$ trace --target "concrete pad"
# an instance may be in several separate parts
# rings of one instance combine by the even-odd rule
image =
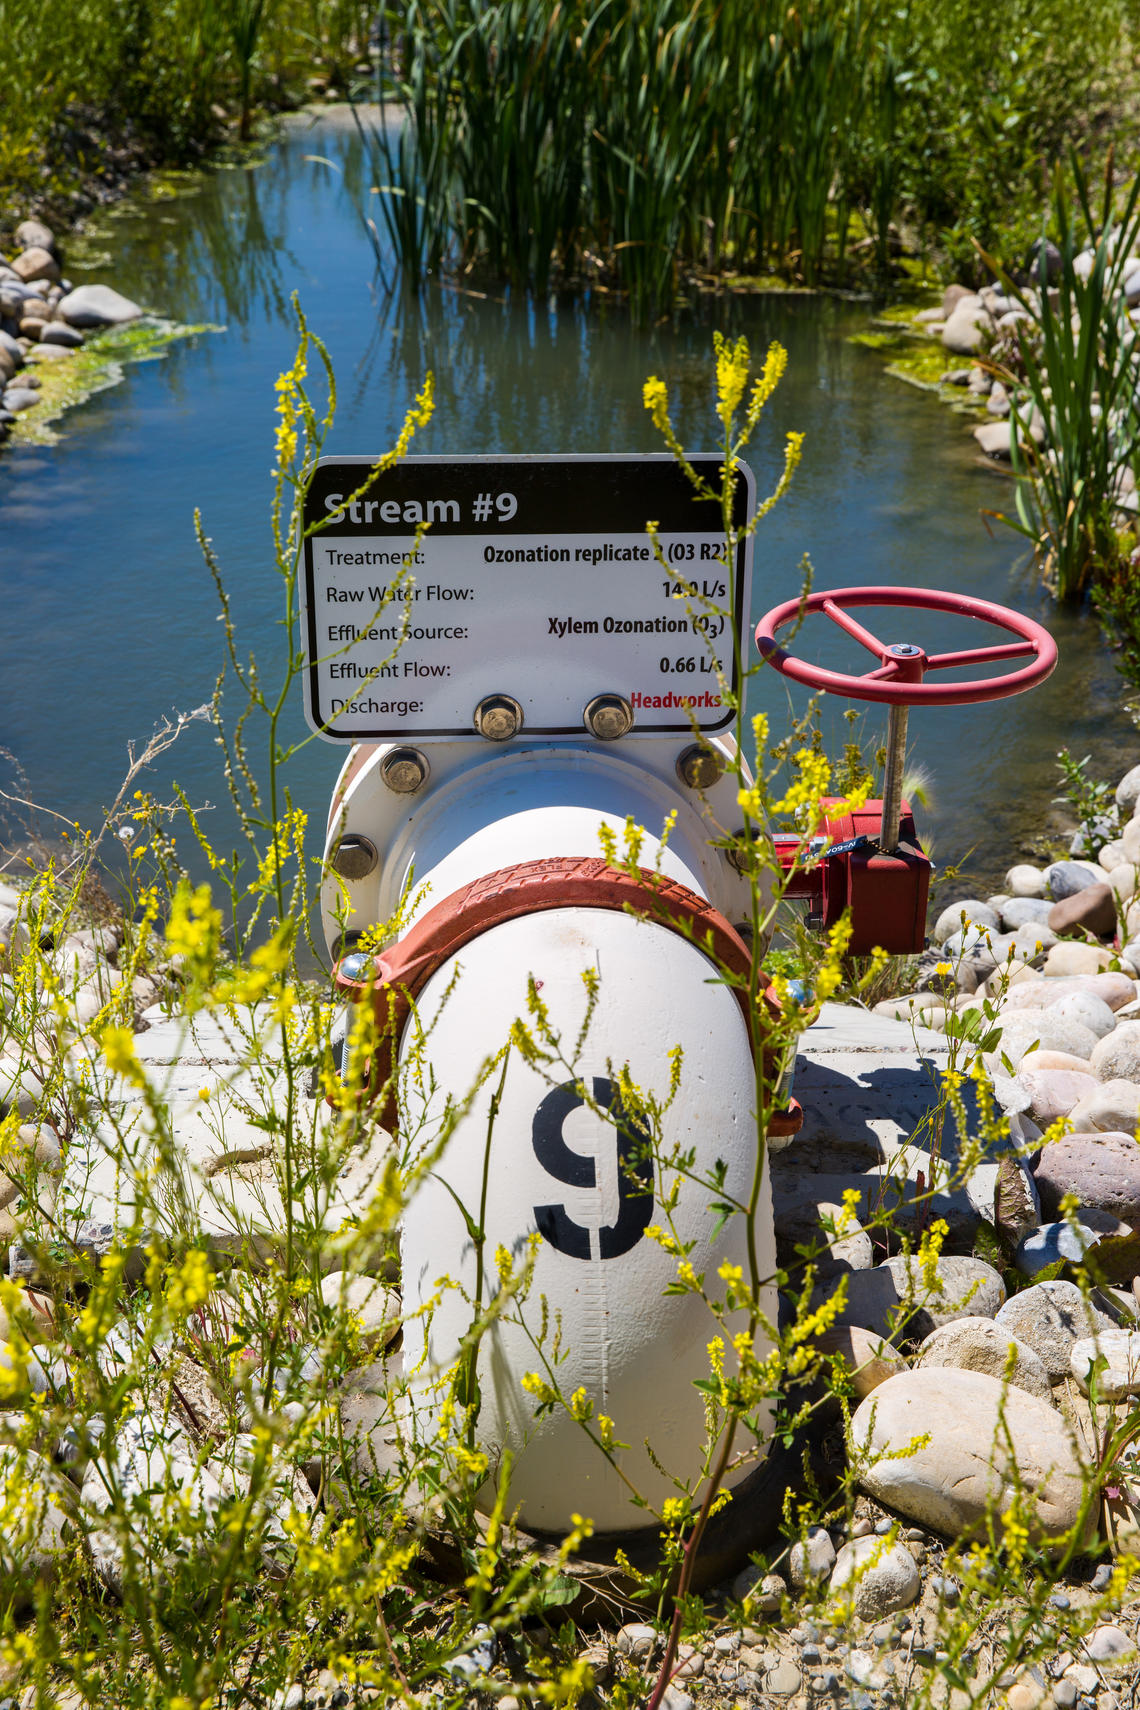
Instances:
[[[932,1118],[950,1056],[950,1041],[940,1034],[851,1006],[827,1004],[818,1022],[803,1034],[797,1055],[794,1094],[805,1112],[800,1134],[772,1144],[771,1179],[777,1229],[783,1205],[791,1212],[807,1196],[839,1203],[846,1188],[859,1191],[859,1222],[873,1220],[877,1211],[889,1208],[897,1227],[915,1232],[942,1216],[950,1227],[948,1247],[969,1247],[980,1221],[992,1221],[997,1163],[987,1161],[962,1180],[959,1137],[952,1117],[944,1119],[935,1133]],[[976,1131],[974,1087],[968,1082],[961,1087],[967,1114],[967,1139]]]

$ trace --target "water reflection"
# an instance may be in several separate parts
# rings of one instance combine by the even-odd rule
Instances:
[[[844,340],[867,316],[861,304],[793,297],[704,300],[673,322],[638,331],[613,300],[560,297],[537,303],[434,287],[420,298],[385,289],[359,209],[368,181],[367,158],[350,119],[292,123],[260,163],[180,183],[174,199],[126,206],[90,244],[114,249],[114,278],[127,293],[186,322],[218,322],[229,330],[174,347],[165,361],[130,369],[126,384],[74,413],[51,454],[26,449],[0,459],[0,585],[5,597],[0,738],[22,760],[39,797],[88,822],[115,793],[128,739],[144,737],[163,713],[207,700],[220,660],[214,594],[195,551],[190,518],[200,504],[230,587],[243,641],[269,666],[279,658],[278,604],[266,527],[275,377],[291,361],[295,337],[289,298],[298,291],[311,326],[327,340],[339,376],[340,412],[330,451],[375,453],[389,445],[428,368],[436,375],[436,417],[416,449],[439,452],[659,450],[640,398],[649,373],[669,382],[679,432],[695,450],[711,441],[710,329],[747,333],[757,351],[777,337],[789,347],[789,372],[764,420],[751,458],[762,493],[778,476],[787,431],[806,432],[806,455],[789,499],[764,523],[756,551],[754,617],[798,590],[801,555],[810,553],[819,587],[871,583],[952,587],[1017,606],[1048,622],[1061,642],[1062,666],[1046,687],[1013,701],[913,716],[915,748],[934,775],[933,831],[943,860],[974,847],[987,874],[1000,873],[1027,828],[1037,829],[1056,790],[1053,753],[1064,742],[1110,773],[1130,765],[1137,745],[1110,661],[1087,620],[1051,611],[1009,536],[989,535],[979,515],[1007,491],[977,459],[967,429],[927,396],[886,377],[876,356]],[[174,750],[158,789],[177,775],[196,802],[220,797],[211,741],[196,730]],[[340,756],[316,742],[297,761],[292,794],[319,816]],[[750,697],[782,725],[789,695],[768,671],[752,680]],[[226,846],[235,831],[224,804],[209,817],[211,834]],[[829,663],[842,641],[821,633],[802,642]],[[955,645],[958,626],[940,623],[934,646]],[[842,703],[831,704],[827,721],[840,736]],[[873,738],[884,716],[870,711],[865,728]]]

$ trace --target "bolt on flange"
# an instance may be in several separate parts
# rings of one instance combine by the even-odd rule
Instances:
[[[694,743],[681,752],[676,763],[676,769],[681,782],[691,789],[706,790],[712,787],[724,773],[725,765],[723,758],[715,749]]]
[[[619,694],[609,693],[596,696],[584,708],[583,721],[586,728],[596,739],[603,741],[615,741],[626,735],[634,723],[633,711],[629,701]]]
[[[497,742],[507,741],[522,729],[524,716],[521,704],[513,697],[503,694],[495,694],[484,697],[476,706],[473,717],[474,729],[486,740]]]
[[[339,875],[349,881],[358,881],[368,876],[378,865],[379,858],[377,848],[367,837],[350,833],[341,837],[332,855],[330,864]]]
[[[430,770],[426,755],[411,747],[396,747],[386,754],[379,767],[380,776],[387,787],[396,793],[408,794],[417,792],[427,780]]]

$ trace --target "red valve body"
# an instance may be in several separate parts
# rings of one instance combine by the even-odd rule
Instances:
[[[872,840],[867,846],[825,857],[793,873],[786,894],[810,900],[813,923],[829,929],[848,908],[853,928],[847,953],[862,956],[879,947],[891,954],[912,954],[923,950],[931,863],[919,845],[910,805],[903,800],[898,848],[888,856],[875,847],[881,829],[882,801],[872,800],[853,812],[839,812],[840,799],[824,798],[825,819],[822,831],[828,845],[843,844],[864,836]],[[782,869],[791,872],[802,844],[800,838],[781,839],[778,835],[776,847]]]

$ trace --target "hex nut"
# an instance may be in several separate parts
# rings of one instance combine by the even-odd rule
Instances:
[[[503,694],[494,694],[485,697],[476,705],[473,721],[476,731],[486,740],[498,742],[506,741],[515,735],[523,727],[523,710],[519,702],[511,696]]]
[[[584,709],[583,721],[590,734],[600,741],[615,741],[626,735],[634,724],[634,714],[629,701],[620,695],[611,693],[595,696]]]
[[[363,835],[349,833],[341,837],[331,857],[330,864],[341,877],[351,882],[358,881],[368,876],[378,865],[379,857],[375,845]]]
[[[723,758],[717,751],[702,744],[692,744],[681,753],[677,760],[676,767],[679,778],[688,788],[702,790],[710,789],[724,773],[725,765]]]
[[[384,784],[395,793],[410,794],[419,790],[427,780],[430,770],[426,755],[411,747],[392,748],[380,763],[379,771]]]

